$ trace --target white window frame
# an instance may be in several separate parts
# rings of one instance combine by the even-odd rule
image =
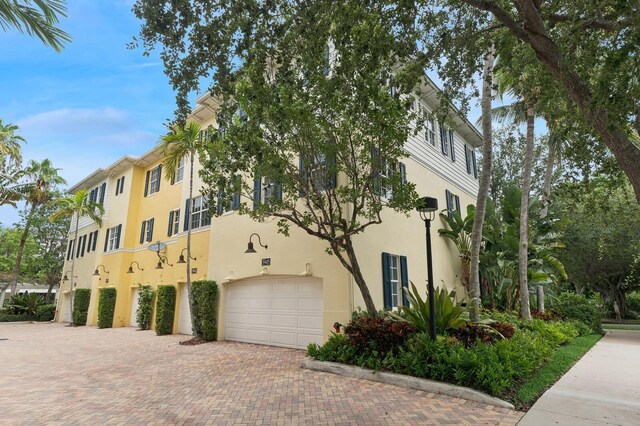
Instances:
[[[327,162],[326,157],[322,152],[314,157],[314,161],[312,165],[308,171],[310,182],[313,188],[318,192],[325,191],[329,186],[329,178],[327,175]]]
[[[153,236],[152,233],[153,229],[150,225],[153,218],[149,218],[143,222],[144,230],[145,228],[144,235],[144,242],[149,242],[151,241]]]
[[[160,171],[158,167],[154,167],[150,172],[149,180],[148,195],[151,195],[156,193],[159,191],[159,187]]]
[[[429,117],[427,120],[427,130],[425,136],[427,138],[427,142],[431,144],[431,145],[435,147],[436,146],[435,137],[436,132],[435,131],[435,121],[433,117]]]
[[[391,307],[395,309],[402,306],[402,285],[400,279],[401,269],[400,257],[396,255],[390,255],[389,270],[389,276],[391,299]]]
[[[261,178],[261,203],[268,203],[271,201],[275,200],[276,194],[276,183],[270,180],[266,177]],[[228,211],[232,209],[229,206],[229,209],[224,209],[224,211]]]
[[[172,229],[171,236],[178,234],[180,230],[180,209],[177,209],[173,210],[173,216]]]
[[[203,196],[194,197],[191,201],[190,212],[191,230],[206,226],[210,223],[202,223],[206,221],[205,216],[208,210],[208,200]]]
[[[174,184],[182,181],[184,177],[185,159],[184,157],[179,160],[178,166],[176,170],[175,180]]]
[[[117,249],[116,245],[119,238],[119,226],[116,226],[109,229],[109,236],[107,248],[107,251],[112,251],[116,249]]]

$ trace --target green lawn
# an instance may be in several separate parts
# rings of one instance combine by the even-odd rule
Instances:
[[[551,357],[550,361],[539,370],[527,381],[522,385],[517,394],[516,398],[518,405],[529,406],[547,389],[552,385],[564,374],[587,352],[593,347],[602,336],[599,334],[593,334],[586,336],[578,337],[566,345],[558,347]]]

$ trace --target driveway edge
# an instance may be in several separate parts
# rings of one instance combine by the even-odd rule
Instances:
[[[303,368],[361,379],[383,383],[401,387],[419,390],[460,398],[495,406],[515,410],[514,405],[501,399],[497,398],[476,390],[465,387],[409,376],[385,372],[378,372],[355,366],[331,362],[325,362],[307,358],[302,363]]]

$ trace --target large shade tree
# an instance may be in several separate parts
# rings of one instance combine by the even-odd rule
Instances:
[[[156,0],[138,0],[133,9],[143,21],[142,38],[147,49],[160,45],[167,72],[178,93],[179,113],[188,111],[187,95],[197,88],[202,78],[213,75],[213,93],[223,104],[217,116],[221,128],[203,151],[204,175],[212,199],[220,196],[222,205],[235,193],[244,194],[242,211],[259,220],[269,217],[278,219],[279,231],[287,235],[292,225],[327,243],[327,247],[354,278],[369,312],[375,316],[376,308],[359,265],[353,242],[357,235],[382,222],[382,212],[386,207],[405,213],[413,208],[416,196],[414,185],[404,179],[404,167],[399,160],[406,156],[404,144],[419,115],[419,110],[410,110],[414,93],[424,74],[424,58],[417,50],[413,10],[380,2],[371,3],[319,1],[302,4],[288,1],[235,1],[216,3],[200,0],[171,5]]]

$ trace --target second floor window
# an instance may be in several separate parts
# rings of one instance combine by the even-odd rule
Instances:
[[[145,197],[149,195],[153,194],[159,191],[161,178],[162,165],[159,165],[153,169],[147,171],[146,176],[144,194]]]
[[[169,215],[168,226],[167,236],[171,236],[175,235],[179,232],[180,216],[180,209],[176,209],[176,210],[171,211]]]
[[[191,223],[191,229],[196,229],[205,226],[210,225],[211,221],[209,210],[208,200],[204,196],[199,196],[187,201],[185,211],[189,213],[185,214],[184,231],[188,230],[189,222]]]
[[[183,157],[179,162],[176,171],[175,182],[180,182],[183,180],[184,174],[185,160]]]
[[[140,237],[140,244],[152,241],[153,237],[154,219],[155,218],[151,218],[142,222]]]
[[[433,118],[429,118],[426,123],[425,139],[434,147],[436,143],[435,138],[435,121]]]
[[[120,246],[120,238],[122,230],[122,224],[114,227],[107,229],[106,233],[105,238],[104,252],[106,252],[118,249]]]

